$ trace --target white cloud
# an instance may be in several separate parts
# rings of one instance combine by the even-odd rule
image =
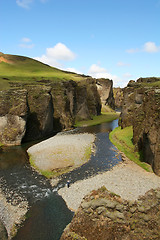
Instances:
[[[75,55],[67,46],[61,43],[57,43],[54,47],[46,49],[46,53],[40,57],[35,57],[35,59],[51,66],[58,67],[62,67],[62,62],[65,61],[70,61],[74,60],[76,56]]]
[[[79,74],[84,74],[78,70],[74,68],[66,68],[66,71],[73,72]]]
[[[46,54],[49,58],[50,57],[54,58],[58,60],[63,60],[67,61],[74,60],[75,58],[75,54],[68,48],[62,43],[58,43],[52,48],[47,48],[46,50]]]
[[[137,48],[135,49],[134,48],[126,50],[127,53],[134,53],[139,52],[139,49]]]
[[[126,63],[120,61],[120,62],[117,63],[117,66],[121,67],[126,66],[130,66],[130,64]]]
[[[35,1],[33,0],[16,0],[17,5],[23,8],[29,9],[30,5]],[[41,3],[45,3],[49,0],[40,0]]]
[[[129,73],[127,73],[123,74],[124,79],[125,78],[129,78],[128,79],[132,77],[133,76]]]
[[[16,0],[17,5],[23,8],[24,8],[28,9],[30,5],[33,1],[34,0]]]
[[[23,39],[22,37],[22,42],[29,43],[27,42],[31,42],[31,39],[24,37]]]
[[[154,53],[160,51],[160,46],[155,46],[157,45],[153,42],[147,42],[144,44],[144,48],[143,48],[145,52],[152,53]]]
[[[19,44],[19,47],[29,49],[31,49],[36,45],[32,44],[28,44],[23,43]]]
[[[25,37],[21,39],[21,44],[20,42],[19,47],[28,49],[32,49],[35,45],[33,44],[31,39]]]
[[[134,50],[134,48],[126,50],[126,52],[132,54],[130,53],[142,52],[155,53],[160,51],[160,46],[155,46],[157,45],[153,42],[147,42],[142,46],[144,47],[139,48],[135,48]]]

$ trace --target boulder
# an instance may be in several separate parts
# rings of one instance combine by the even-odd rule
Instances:
[[[128,201],[102,187],[101,189],[92,192],[84,198],[79,208],[75,214],[70,224],[66,228],[61,236],[61,240],[65,240],[84,239],[90,240],[94,239],[99,240],[105,239],[106,240],[115,239],[119,240],[126,239],[133,240],[145,239],[149,240],[154,239],[160,239],[160,211],[159,207],[160,201],[160,189],[150,190],[145,195],[140,197],[137,201]]]
[[[12,89],[4,91],[0,91],[0,140],[1,144],[8,145],[20,145],[26,131],[26,125],[28,109],[27,100],[27,91],[24,89]]]

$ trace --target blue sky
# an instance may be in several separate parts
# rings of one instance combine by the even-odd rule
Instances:
[[[131,79],[135,80],[140,77],[147,77],[151,76],[160,77],[160,69],[159,65],[160,61],[160,0],[1,0],[0,7],[1,12],[0,17],[0,51],[9,54],[21,55],[31,57],[55,67],[62,69],[74,71],[97,77],[103,77],[112,79],[115,86],[119,86],[124,87]]]

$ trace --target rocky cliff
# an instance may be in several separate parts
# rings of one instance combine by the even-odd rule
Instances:
[[[160,189],[155,190],[151,190],[141,197],[136,201],[128,201],[123,199],[119,196],[106,190],[104,186],[100,189],[93,192],[85,197],[78,210],[73,218],[71,222],[66,228],[64,232],[61,237],[61,240],[71,240],[75,239],[84,240],[90,240],[94,239],[99,240],[105,239],[106,240],[120,240],[124,239],[131,240],[147,239],[148,240],[153,239],[160,240],[160,211],[159,207],[160,201]]]
[[[113,110],[115,107],[115,101],[113,95],[113,82],[112,80],[101,78],[103,79],[97,79],[96,82],[97,87],[101,100],[102,105],[102,109],[106,110],[108,109],[107,106],[111,107]]]
[[[131,81],[125,89],[124,87],[124,98],[123,102],[122,109],[120,124],[123,129],[128,126],[133,125],[133,141],[136,147],[136,150],[142,151],[143,156],[143,160],[151,165],[155,173],[160,176],[160,87],[159,89],[160,84],[160,80],[156,78],[149,78],[143,79],[141,78],[136,81],[138,82]]]
[[[74,124],[75,120],[83,120],[90,119],[95,115],[99,115],[101,112],[101,102],[103,101],[110,106],[114,106],[113,102],[112,81],[106,79],[107,85],[103,84],[102,88],[104,96],[100,95],[97,89],[97,80],[88,77],[81,81],[76,82],[72,80],[68,81],[57,81],[55,82],[47,80],[40,81],[33,84],[25,83],[10,83],[11,87],[9,90],[0,91],[0,143],[7,145],[19,145],[23,141],[29,141],[39,139],[51,135],[55,132],[72,128]]]
[[[113,88],[113,93],[115,101],[115,107],[120,108],[122,107],[123,97],[123,89],[119,87],[117,88]]]

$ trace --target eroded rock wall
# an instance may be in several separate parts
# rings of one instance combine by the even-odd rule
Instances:
[[[11,145],[17,145],[21,144],[21,141],[25,134],[26,130],[26,123],[28,111],[27,102],[27,92],[25,89],[21,89],[17,90],[18,89],[11,89],[13,90],[0,91],[0,141],[2,144]]]
[[[54,82],[48,81],[44,81],[30,85],[31,84],[24,84],[14,83],[14,88],[0,92],[0,143],[6,145],[19,145],[23,141],[25,142],[39,139],[51,135],[55,132],[72,128],[76,120],[85,120],[90,119],[95,115],[99,115],[101,112],[101,98],[97,89],[96,80],[91,78],[87,78],[84,80],[79,82],[69,81],[60,81]],[[105,85],[104,92],[107,91],[108,100],[110,99],[109,95],[112,96],[112,88],[110,83],[109,90]]]
[[[97,87],[101,100],[102,105],[102,109],[104,109],[105,110],[107,106],[111,107],[113,110],[115,107],[115,101],[113,95],[113,82],[112,80],[101,78],[103,79],[97,79],[96,82]]]
[[[143,102],[140,106],[140,107],[135,110],[133,125],[133,141],[136,146],[136,149],[143,152],[143,157],[145,161],[151,165],[153,170],[156,174],[160,176],[160,89],[155,89],[149,90],[149,89],[145,91],[143,98]]]
[[[141,151],[143,156],[143,160],[151,165],[155,173],[160,176],[160,116],[160,90],[158,86],[154,86],[156,82],[154,78],[152,83],[152,78],[144,79],[140,78],[137,82],[131,81],[125,89],[124,87],[124,97],[121,116],[119,122],[122,128],[132,125],[133,127],[133,141],[135,145],[135,150]]]
[[[148,239],[146,240],[156,239],[156,240],[160,239],[160,211],[159,207],[160,201],[160,189],[155,190],[151,190],[141,197],[136,201],[128,201],[123,199],[119,196],[106,190],[103,186],[101,189],[94,191],[89,195],[85,197],[78,210],[75,214],[70,224],[66,228],[61,236],[61,240],[74,240],[72,239],[86,240],[84,239],[90,240],[94,239],[99,240],[105,239],[106,240],[116,239],[119,240],[126,239],[131,240]]]
[[[113,93],[115,101],[115,107],[117,108],[121,108],[122,107],[123,99],[123,89],[119,87],[117,88],[113,88]]]

